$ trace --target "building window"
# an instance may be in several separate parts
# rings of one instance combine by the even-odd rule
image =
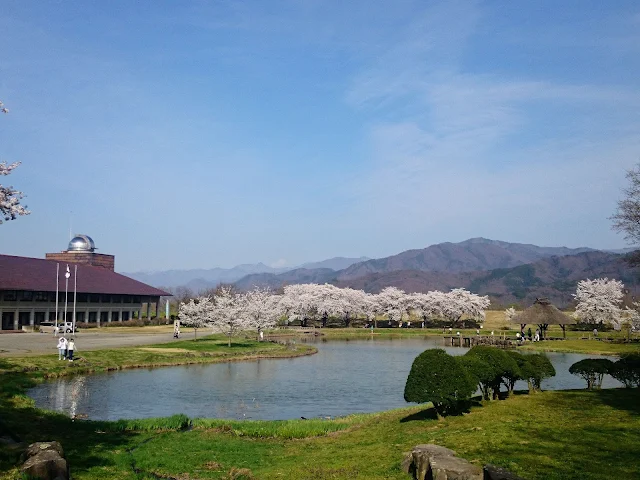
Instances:
[[[88,300],[88,294],[84,293],[78,293],[77,296],[77,302],[82,303],[86,303]]]
[[[107,323],[109,320],[109,312],[100,312],[100,322],[103,323]]]
[[[35,292],[29,291],[20,291],[19,294],[19,300],[22,301],[33,301],[33,293]]]
[[[119,321],[119,312],[114,311],[113,313],[112,311],[112,322],[117,321]]]
[[[133,303],[140,304],[142,301],[140,296],[133,296]]]
[[[36,325],[40,325],[44,320],[45,322],[45,312],[35,312],[34,319],[35,326]]]
[[[98,294],[90,294],[89,297],[89,302],[92,303],[99,303],[100,301],[100,295]]]
[[[5,301],[16,301],[17,297],[17,292],[14,290],[6,290],[8,291],[4,291],[4,293],[3,297]]]
[[[93,311],[91,311],[89,312],[88,321],[90,323],[96,323],[97,321],[97,312]]]
[[[131,303],[132,301],[132,297],[129,295],[123,295],[123,303]]]
[[[129,320],[130,312],[128,311],[123,311],[122,314],[122,319],[123,321],[127,321]]]
[[[111,296],[107,294],[103,294],[102,296],[101,294],[101,303],[111,303]]]
[[[34,292],[34,301],[39,302],[45,302],[49,301],[49,292],[48,292],[36,291],[38,292]]]

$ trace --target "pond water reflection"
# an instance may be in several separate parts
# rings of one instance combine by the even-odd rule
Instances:
[[[442,348],[442,338],[425,337],[418,339],[333,340],[309,339],[318,346],[318,354],[292,359],[263,359],[258,361],[141,369],[60,379],[41,384],[28,392],[38,407],[61,411],[71,415],[86,415],[91,419],[107,420],[157,417],[183,413],[191,417],[269,419],[332,417],[361,412],[373,412],[408,406],[403,397],[404,384],[414,358],[427,348]],[[585,388],[585,382],[568,373],[569,365],[589,355],[558,353],[547,353],[557,371],[557,376],[544,382],[543,389]],[[455,355],[466,353],[466,348],[450,347],[444,349]],[[609,388],[621,385],[607,375],[603,386]],[[518,382],[516,389],[526,389],[526,382]]]

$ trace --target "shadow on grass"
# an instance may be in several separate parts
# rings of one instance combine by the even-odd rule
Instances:
[[[437,420],[438,418],[436,410],[432,407],[428,407],[428,408],[407,416],[401,419],[399,423],[404,423],[414,421]]]
[[[627,411],[635,415],[640,415],[640,388],[618,388],[616,389],[595,390],[594,393],[601,402],[614,408]]]

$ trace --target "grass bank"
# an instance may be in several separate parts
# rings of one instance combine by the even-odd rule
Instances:
[[[17,373],[27,373],[30,379],[51,378],[82,373],[94,373],[132,368],[166,366],[256,359],[261,358],[279,358],[292,357],[315,353],[316,349],[312,346],[301,344],[284,345],[270,342],[259,342],[243,339],[236,339],[229,348],[225,337],[219,334],[200,338],[196,341],[190,340],[180,340],[172,343],[81,352],[77,353],[78,359],[72,362],[58,360],[58,353],[25,357],[5,357],[0,360],[0,375],[6,376]]]
[[[179,479],[387,479],[408,480],[399,467],[404,452],[421,443],[436,443],[456,450],[460,456],[480,465],[490,463],[501,465],[530,480],[605,479],[612,478],[631,479],[640,477],[640,389],[593,391],[550,391],[532,395],[522,394],[474,408],[467,414],[438,420],[431,409],[419,406],[367,415],[355,415],[335,420],[294,420],[283,422],[234,421],[189,419],[183,416],[139,421],[107,422],[73,421],[60,415],[36,410],[25,400],[15,407],[17,412],[34,422],[38,429],[33,439],[55,439],[63,442],[75,480],[168,478]],[[12,478],[16,473],[5,457],[0,478]]]

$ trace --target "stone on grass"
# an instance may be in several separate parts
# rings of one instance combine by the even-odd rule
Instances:
[[[64,456],[63,449],[59,442],[39,442],[29,445],[26,450],[24,456],[26,459],[21,469],[22,473],[30,478],[45,480],[68,480],[68,466]]]
[[[476,466],[465,460],[454,456],[437,456],[430,459],[431,477],[434,480],[483,480],[484,476],[483,471],[480,467]]]
[[[524,480],[523,478],[516,475],[501,467],[495,466],[496,465],[487,464],[484,468],[484,480]]]

